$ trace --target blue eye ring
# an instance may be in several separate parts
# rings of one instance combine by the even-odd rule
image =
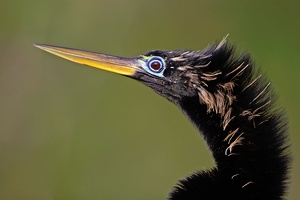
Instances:
[[[162,58],[160,57],[153,57],[147,62],[147,66],[149,70],[156,73],[160,73],[161,71],[165,69],[165,64]]]

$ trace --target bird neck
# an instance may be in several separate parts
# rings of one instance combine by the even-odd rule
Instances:
[[[196,185],[204,185],[209,182],[222,185],[220,192],[226,195],[230,192],[235,193],[234,197],[246,199],[244,195],[248,193],[251,198],[266,199],[280,199],[284,193],[289,159],[286,155],[284,143],[285,143],[285,134],[284,124],[282,124],[282,113],[278,112],[271,116],[268,112],[271,108],[269,99],[261,98],[258,104],[253,103],[249,97],[254,95],[247,95],[247,93],[240,96],[236,95],[237,100],[233,102],[222,111],[212,107],[196,95],[195,96],[182,98],[178,105],[197,128],[200,132],[211,150],[216,163],[216,168],[212,170],[199,173],[195,176],[191,176],[189,183],[194,181]],[[201,189],[208,191],[212,189],[208,186]],[[219,192],[215,190],[210,192]],[[218,99],[215,95],[213,98]]]
[[[213,154],[213,156],[217,164],[223,162],[218,162],[225,154],[226,147],[224,141],[225,138],[228,133],[227,131],[224,131],[221,125],[223,121],[222,117],[218,114],[214,112],[208,112],[207,105],[199,103],[199,96],[193,96],[191,97],[186,97],[182,99],[179,105],[184,113],[190,120],[198,130],[201,134],[205,140],[209,148]]]

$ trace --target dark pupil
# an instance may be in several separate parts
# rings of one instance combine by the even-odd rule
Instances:
[[[161,66],[160,62],[156,61],[155,61],[151,63],[151,67],[152,69],[157,71],[158,70],[162,67]]]

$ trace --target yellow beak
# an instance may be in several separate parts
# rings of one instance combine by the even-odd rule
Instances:
[[[139,64],[139,60],[136,58],[126,58],[114,56],[98,53],[86,51],[70,48],[54,46],[50,45],[40,44],[35,44],[33,45],[43,50],[58,56],[66,59],[80,64],[84,64],[89,66],[104,70],[120,74],[130,76],[134,75],[138,69]]]

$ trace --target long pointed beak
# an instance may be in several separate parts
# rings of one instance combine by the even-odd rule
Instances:
[[[126,58],[114,56],[98,53],[86,51],[70,48],[54,46],[50,45],[40,44],[35,44],[33,45],[43,50],[58,56],[77,63],[86,65],[100,69],[116,73],[128,76],[134,76],[135,72],[139,70],[140,63],[138,58]]]

